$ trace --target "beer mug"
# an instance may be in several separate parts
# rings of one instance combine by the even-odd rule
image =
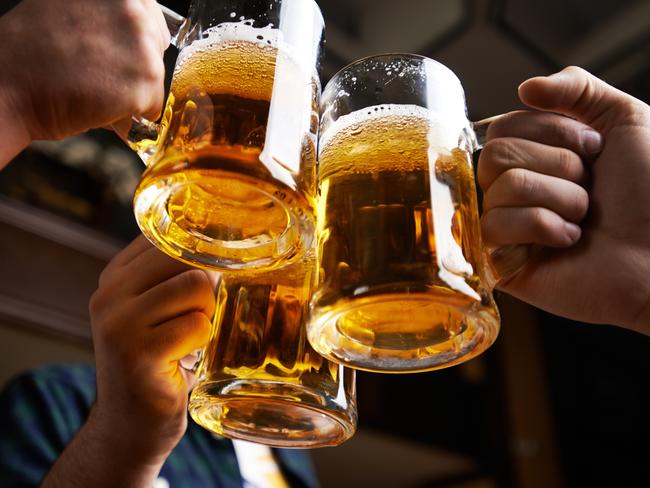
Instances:
[[[189,409],[194,420],[206,428],[226,437],[251,441],[278,447],[317,447],[337,445],[351,437],[356,428],[355,372],[325,359],[314,351],[307,342],[305,324],[315,276],[315,260],[313,251],[299,261],[280,270],[258,273],[222,274],[216,291],[217,305],[210,339],[197,370],[197,383],[191,395]]]
[[[189,264],[220,270],[273,269],[299,258],[313,244],[316,147],[320,85],[317,73],[324,23],[320,10],[314,0],[264,0],[253,2],[242,0],[204,1],[191,1],[188,20],[164,10],[179,53],[168,99],[159,125],[138,118],[129,136],[131,144],[148,166],[135,193],[134,208],[137,222],[148,239],[166,253]]]
[[[314,295],[307,335],[315,350],[334,361],[355,368],[380,372],[413,372],[437,369],[460,363],[480,354],[495,341],[500,327],[500,317],[491,292],[500,274],[506,274],[522,265],[520,249],[496,252],[490,260],[481,240],[472,153],[479,148],[473,124],[467,118],[464,91],[456,75],[440,63],[417,55],[396,54],[371,57],[355,62],[338,73],[324,89],[321,107],[317,216],[319,283]]]

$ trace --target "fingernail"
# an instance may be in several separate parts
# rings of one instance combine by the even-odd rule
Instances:
[[[585,130],[582,132],[582,136],[583,146],[584,150],[587,155],[595,155],[601,152],[603,147],[603,138],[599,132],[592,130]]]
[[[565,228],[570,240],[572,245],[578,242],[581,236],[582,231],[579,225],[575,225],[577,224],[565,222]]]

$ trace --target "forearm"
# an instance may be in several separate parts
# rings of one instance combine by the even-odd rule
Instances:
[[[10,57],[14,50],[10,43],[12,35],[11,24],[6,17],[0,18],[0,43],[4,47],[0,55],[0,170],[20,152],[31,143],[31,137],[29,131],[24,123],[21,110],[25,110],[18,99],[18,90],[17,83],[13,76],[16,67],[12,64],[16,61]]]
[[[156,460],[137,458],[129,449],[128,435],[120,431],[119,426],[107,429],[101,427],[93,410],[87,422],[68,446],[53,466],[43,481],[41,488],[83,488],[91,486],[95,488],[150,488],[157,477],[164,460]]]
[[[29,133],[22,124],[19,117],[16,116],[10,99],[0,86],[0,169],[4,168],[10,161],[26,147],[30,144],[31,140]]]

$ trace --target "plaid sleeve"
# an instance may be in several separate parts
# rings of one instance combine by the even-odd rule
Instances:
[[[49,367],[23,374],[12,381],[0,395],[0,486],[14,488],[39,486],[42,479],[84,422],[94,398],[94,370],[88,366],[69,366],[67,367]]]

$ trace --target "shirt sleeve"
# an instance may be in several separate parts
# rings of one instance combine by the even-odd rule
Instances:
[[[38,487],[44,477],[84,422],[94,395],[94,374],[89,378],[85,370],[78,368],[51,368],[26,373],[13,380],[0,395],[0,486],[9,488]],[[79,386],[79,379],[92,384],[86,389]]]

